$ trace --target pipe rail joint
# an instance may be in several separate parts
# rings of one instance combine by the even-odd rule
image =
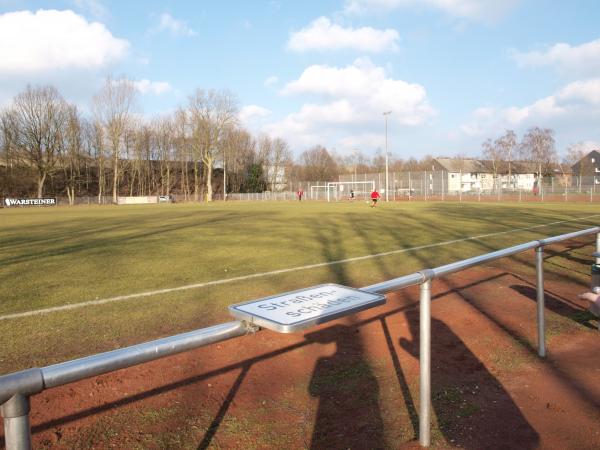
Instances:
[[[423,281],[421,282],[425,282],[433,279],[436,275],[434,270],[430,269],[424,269],[417,272],[423,277]]]
[[[2,376],[0,378],[0,405],[2,405],[2,414],[4,415],[6,403],[16,396],[28,397],[31,395],[36,394],[44,390],[44,384],[43,373],[40,368],[33,368],[29,369]]]

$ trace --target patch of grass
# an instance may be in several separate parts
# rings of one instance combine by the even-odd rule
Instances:
[[[469,204],[425,202],[398,202],[371,209],[363,203],[232,202],[206,205],[186,204],[0,210],[0,315],[229,278],[373,254],[581,217],[596,213],[596,207],[585,204]],[[583,220],[539,228],[358,261],[174,292],[46,315],[3,321],[3,353],[0,357],[0,374],[35,365],[43,365],[230,320],[226,308],[228,304],[326,282],[360,286],[476,255],[535,238],[580,229],[593,222]],[[560,266],[548,270],[561,272]]]
[[[535,360],[534,356],[523,348],[503,347],[490,347],[490,359],[497,370],[504,371],[514,371],[519,369],[525,365]]]
[[[332,387],[336,386],[345,389],[353,389],[364,378],[373,376],[371,368],[366,361],[358,360],[350,364],[344,364],[340,367],[339,365],[313,379],[312,382],[312,389],[317,390],[324,388]]]
[[[162,422],[176,416],[182,411],[177,407],[166,408],[162,408],[154,409],[144,409],[135,412],[139,415],[139,421],[145,424],[150,425]]]
[[[473,387],[463,386],[459,387],[453,386],[438,389],[433,394],[432,401],[435,405],[438,420],[438,424],[441,429],[448,427],[461,419],[469,418],[480,410],[480,407],[472,401],[472,392],[476,392],[477,388]]]

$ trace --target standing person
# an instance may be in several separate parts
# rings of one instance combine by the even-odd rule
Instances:
[[[379,198],[380,198],[380,195],[377,190],[374,190],[371,194],[371,203],[372,201],[371,207],[375,207]]]
[[[302,199],[303,194],[304,194],[302,189],[299,189],[297,193],[298,199],[300,202]]]
[[[349,198],[352,202],[353,201],[355,197],[354,190],[352,190],[351,189]]]

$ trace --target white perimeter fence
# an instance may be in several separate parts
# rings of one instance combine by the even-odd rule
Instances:
[[[118,370],[229,339],[260,331],[255,324],[244,321],[233,321],[222,324],[90,356],[40,368],[33,368],[0,376],[0,411],[4,421],[4,432],[7,450],[22,450],[31,449],[30,412],[30,397],[44,390]],[[501,258],[515,255],[530,250],[535,250],[538,347],[538,355],[543,358],[546,354],[545,337],[545,306],[543,256],[544,247],[555,243],[589,235],[596,235],[596,252],[600,252],[600,227],[595,227],[579,231],[529,242],[430,269],[424,269],[418,272],[362,288],[364,292],[383,294],[399,290],[412,285],[420,285],[420,315],[419,326],[420,332],[419,371],[419,443],[426,448],[431,442],[431,286],[435,279]],[[600,264],[600,258],[595,259],[596,264]],[[45,407],[52,408],[52,404]]]
[[[352,190],[355,200],[368,200],[373,189],[378,190],[383,200],[396,201],[483,201],[552,202],[569,201],[592,202],[600,201],[600,172],[597,176],[573,176],[569,175],[545,177],[539,182],[533,174],[515,175],[509,182],[504,178],[495,180],[491,174],[455,174],[444,171],[420,171],[416,172],[389,172],[387,194],[386,192],[385,173],[375,173],[340,175],[336,181],[305,181],[291,183],[287,190],[250,193],[227,193],[227,201],[298,201],[298,190],[303,192],[302,200],[331,201],[348,201]],[[79,205],[113,204],[112,196],[82,196],[73,199],[72,204]],[[172,194],[173,201],[177,203],[194,202],[193,195]],[[69,198],[58,196],[57,205],[70,205]],[[223,193],[215,193],[213,200],[223,201]]]

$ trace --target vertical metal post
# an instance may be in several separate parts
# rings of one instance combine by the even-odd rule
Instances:
[[[223,201],[226,201],[227,197],[227,189],[226,185],[227,181],[226,174],[226,157],[224,153],[223,158]],[[277,176],[277,175],[278,174],[274,175]]]
[[[388,117],[392,111],[387,111],[383,113],[385,120],[385,201],[388,202],[389,200],[389,196],[388,192],[389,188],[389,177],[388,168],[389,164],[388,159],[389,154],[388,151]],[[381,190],[381,183],[379,183],[379,187]]]
[[[596,252],[599,253],[600,253],[600,233],[597,233],[596,236]],[[595,261],[596,265],[600,265],[600,257],[597,257]]]
[[[428,280],[420,285],[420,350],[419,354],[420,366],[420,384],[419,399],[420,403],[419,418],[419,442],[421,446],[426,447],[430,446],[431,410],[431,315],[430,311],[431,295],[431,280]]]
[[[442,178],[442,184],[441,182],[442,190],[442,201],[444,201],[444,180],[446,176],[447,178],[447,171],[445,176],[443,171],[441,172]]]
[[[29,397],[18,394],[11,398],[1,406],[0,411],[4,420],[4,430],[6,450],[31,450],[31,436],[29,419],[30,405]]]
[[[543,261],[543,246],[536,247],[536,277],[537,299],[537,314],[538,336],[538,353],[540,357],[546,357],[545,340],[545,307],[544,284]]]

